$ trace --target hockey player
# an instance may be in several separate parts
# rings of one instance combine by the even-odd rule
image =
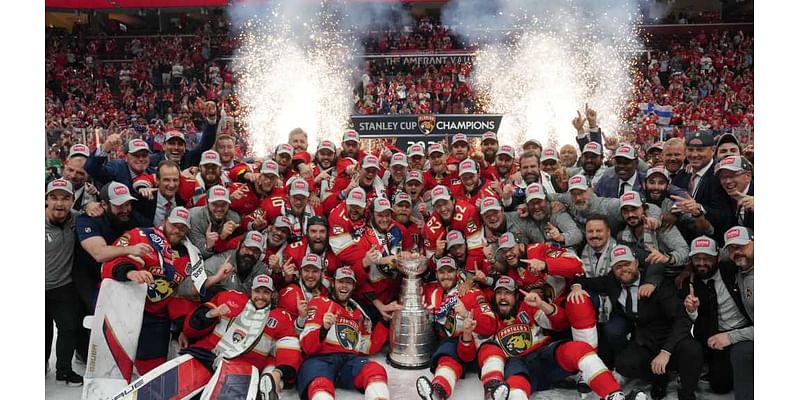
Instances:
[[[508,399],[513,400],[529,399],[533,391],[546,390],[565,378],[579,371],[587,377],[589,386],[603,400],[647,399],[643,393],[633,393],[626,397],[619,384],[594,351],[592,347],[584,342],[563,340],[559,341],[553,340],[546,330],[564,330],[568,325],[564,310],[556,304],[547,301],[537,292],[520,290],[521,298],[517,295],[515,280],[503,275],[496,281],[492,307],[497,317],[497,329],[492,338],[482,345],[478,353],[478,362],[481,368],[481,378],[488,393],[496,397],[497,390],[491,391],[505,381],[509,388]]]
[[[336,384],[345,389],[362,391],[366,400],[389,399],[386,370],[376,362],[368,360],[365,356],[370,346],[370,338],[371,322],[358,304],[351,299],[356,283],[355,273],[348,267],[342,267],[336,271],[331,298],[321,297],[314,297],[309,304],[308,317],[299,341],[307,357],[300,369],[297,381],[297,389],[302,400],[334,400]]]
[[[476,341],[489,337],[496,323],[494,316],[481,290],[473,288],[460,291],[460,272],[454,260],[450,257],[443,257],[436,262],[436,274],[437,282],[429,283],[424,289],[424,305],[433,314],[434,322],[433,327],[437,337],[441,340],[431,360],[431,370],[435,376],[429,381],[424,375],[417,379],[417,391],[421,398],[429,400],[438,399],[446,399],[452,395],[457,380],[464,375],[465,365],[474,362],[477,349]]]
[[[198,306],[184,322],[183,329],[186,337],[198,340],[192,345],[182,350],[181,354],[189,354],[201,361],[209,371],[216,370],[222,360],[240,362],[254,366],[263,373],[259,386],[259,391],[263,399],[277,400],[283,383],[294,379],[302,361],[302,355],[297,335],[290,315],[283,309],[274,307],[272,301],[274,290],[272,279],[266,275],[258,275],[252,279],[252,291],[249,296],[245,293],[231,290],[220,292],[208,302]]]
[[[332,276],[339,265],[338,259],[329,245],[328,222],[324,216],[313,216],[308,219],[306,235],[301,240],[288,245],[283,249],[282,262],[286,263],[290,262],[299,267],[304,257],[309,254],[315,254],[321,258],[323,272],[327,273]]]
[[[102,264],[102,278],[110,278],[121,282],[130,281],[147,284],[147,295],[135,362],[136,370],[142,375],[166,361],[170,337],[170,323],[184,317],[193,306],[191,301],[173,296],[177,288],[187,276],[188,260],[175,264],[176,257],[167,239],[159,228],[135,228],[128,231],[115,241],[114,246],[123,247],[144,244],[150,248],[143,256],[129,255],[114,258]]]
[[[437,240],[442,239],[450,229],[460,231],[466,240],[468,253],[467,260],[465,267],[467,271],[475,271],[483,260],[482,248],[483,244],[483,237],[480,216],[475,206],[462,199],[455,199],[446,187],[441,185],[435,187],[431,192],[431,200],[434,207],[434,211],[426,224],[423,232],[425,243],[425,254],[430,258],[435,253]]]
[[[322,258],[315,253],[309,253],[302,258],[300,264],[299,279],[280,290],[278,301],[278,305],[282,307],[291,315],[295,322],[295,326],[299,334],[303,330],[308,313],[308,304],[314,297],[321,296],[328,296],[328,289],[325,284],[323,271]]]
[[[265,229],[269,222],[274,221],[280,216],[284,216],[288,218],[291,224],[288,242],[293,243],[299,241],[305,233],[309,218],[323,213],[321,207],[314,207],[309,203],[310,189],[308,182],[299,177],[290,179],[288,183],[289,191],[288,196],[284,197],[273,197],[262,202],[260,209],[264,214],[259,214],[253,224],[254,229]]]
[[[573,340],[584,341],[596,349],[597,343],[596,318],[595,311],[588,298],[584,303],[565,302],[573,279],[584,274],[582,261],[569,250],[544,243],[537,243],[526,245],[518,244],[514,235],[509,232],[502,235],[498,240],[498,259],[507,266],[506,274],[515,280],[516,285],[522,289],[528,291],[539,289],[543,292],[543,296],[558,305],[565,308],[566,317],[571,327]]]
[[[484,178],[479,174],[479,168],[477,162],[471,159],[465,159],[459,163],[459,171],[460,182],[451,186],[452,195],[456,198],[464,198],[468,203],[473,205],[477,208],[480,208],[480,203],[483,199],[492,197],[500,201],[500,194],[493,189],[491,181]]]

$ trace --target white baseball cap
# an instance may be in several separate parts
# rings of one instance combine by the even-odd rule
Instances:
[[[306,197],[310,196],[309,184],[303,178],[293,179],[290,185],[289,195],[292,196],[297,195],[301,195]]]
[[[57,179],[48,183],[46,192],[45,196],[56,190],[61,190],[66,192],[71,195],[74,195],[72,184],[68,181],[64,179]]]
[[[208,164],[214,164],[222,167],[221,159],[219,153],[214,150],[207,150],[201,154],[201,159],[199,163],[200,166]]]
[[[408,163],[406,155],[402,153],[398,152],[393,154],[390,161],[390,167],[395,167],[393,166],[399,165],[404,167],[408,167]]]
[[[392,210],[391,203],[388,199],[381,197],[377,198],[373,200],[373,205],[374,211],[375,213],[379,213],[385,211],[390,211]]]
[[[487,140],[493,140],[497,141],[497,133],[496,133],[492,131],[488,131],[482,134],[481,143],[482,143]]]
[[[263,234],[257,231],[248,231],[245,235],[242,244],[245,247],[257,248],[262,252],[265,244],[265,243]]]
[[[597,142],[589,142],[583,147],[582,154],[585,153],[592,153],[598,155],[604,155],[602,154],[601,145]]]
[[[502,211],[503,209],[498,199],[494,197],[486,197],[481,201],[480,206],[480,213],[483,214],[489,211],[493,210]]]
[[[724,248],[727,248],[730,244],[741,245],[746,245],[752,241],[752,238],[748,229],[742,226],[735,226],[726,231],[725,236],[725,243]]]
[[[476,174],[478,173],[478,167],[477,163],[473,160],[468,158],[460,162],[459,167],[459,176],[469,173]]]
[[[541,156],[541,160],[542,162],[547,161],[558,161],[559,159],[559,154],[557,150],[553,148],[547,148],[545,149],[544,149]]]
[[[624,245],[618,245],[611,250],[611,256],[610,263],[612,266],[622,261],[634,261],[635,259],[633,253],[629,247]]]
[[[575,175],[569,179],[568,187],[568,191],[572,191],[573,189],[584,190],[584,191],[589,189],[588,182],[586,178],[582,175]]]
[[[696,254],[707,254],[713,256],[717,256],[718,254],[716,242],[712,238],[705,236],[701,236],[696,238],[692,241],[690,249],[689,256],[692,256]]]
[[[252,290],[261,287],[265,287],[274,292],[275,291],[274,286],[273,280],[270,276],[265,274],[261,274],[254,277],[252,285]]]
[[[143,150],[149,153],[150,151],[148,144],[144,141],[140,139],[133,139],[128,142],[127,150],[127,154],[135,153]]]
[[[380,167],[380,163],[378,157],[375,156],[370,154],[370,155],[365,156],[362,161],[362,169],[371,168],[379,169]]]
[[[88,158],[90,155],[90,151],[89,147],[83,144],[76,144],[72,146],[71,147],[69,153],[68,158],[71,158],[75,156],[82,156]]]
[[[626,144],[620,144],[614,153],[614,157],[621,157],[633,160],[636,159],[636,154],[635,150],[632,145]]]
[[[335,280],[347,279],[351,279],[355,282],[357,281],[356,276],[353,270],[349,267],[341,267],[336,270],[334,277]]]
[[[526,203],[531,201],[535,199],[546,199],[546,195],[543,186],[536,182],[534,182],[527,186],[525,193],[526,193]]]
[[[117,182],[112,182],[107,185],[106,195],[110,203],[116,206],[120,206],[129,201],[136,200],[136,198],[131,195],[129,188],[125,185],[121,183]]]
[[[168,218],[167,219],[170,223],[175,224],[182,224],[190,228],[190,214],[188,210],[184,207],[179,206],[172,209]]]
[[[210,188],[208,192],[207,201],[210,204],[219,201],[223,201],[229,204],[231,203],[229,196],[229,192],[228,189],[221,185],[215,185]]]
[[[367,198],[366,193],[363,188],[358,187],[351,190],[348,195],[346,199],[346,205],[352,205],[357,206],[362,208],[366,208],[367,202]]]
[[[431,193],[432,197],[431,198],[431,202],[435,205],[437,201],[442,200],[450,200],[451,198],[450,192],[446,186],[441,185],[437,185],[432,189]]]
[[[626,191],[620,198],[620,203],[619,208],[621,209],[626,206],[642,207],[643,204],[639,193],[634,191]]]
[[[261,168],[260,172],[263,174],[269,174],[271,175],[280,176],[279,170],[279,166],[275,161],[271,160],[264,160],[261,166]]]

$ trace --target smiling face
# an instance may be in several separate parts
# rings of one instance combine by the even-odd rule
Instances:
[[[215,148],[215,150],[219,153],[221,161],[224,165],[230,162],[235,158],[235,144],[233,138],[224,138],[220,137],[217,141]]]
[[[372,214],[373,220],[373,224],[382,232],[386,232],[389,228],[393,220],[392,217],[392,210],[386,210],[381,212],[373,212]]]
[[[173,137],[165,142],[162,147],[167,159],[180,163],[181,159],[185,153],[186,149],[186,146],[184,141],[177,137]]]
[[[316,155],[319,165],[323,169],[327,169],[333,166],[333,161],[336,155],[330,150],[326,148],[325,149],[321,149],[317,151]]]
[[[596,251],[605,247],[610,237],[611,232],[607,225],[602,220],[590,220],[586,222],[585,233],[587,244]]]
[[[468,154],[468,150],[469,148],[468,144],[460,141],[455,143],[451,146],[451,153],[453,157],[459,161],[462,161],[467,158]]]
[[[726,142],[718,146],[716,153],[716,161],[720,161],[728,156],[736,156],[741,155],[739,148],[735,143],[730,142]]]
[[[322,271],[314,266],[310,265],[307,265],[300,269],[300,278],[305,286],[310,289],[316,288],[321,281],[322,277]]]
[[[626,224],[632,228],[636,228],[643,223],[644,211],[643,207],[636,207],[631,205],[627,205],[621,208],[621,213],[626,222]]]
[[[516,305],[516,292],[514,292],[502,287],[498,287],[495,291],[494,296],[494,301],[501,318],[505,319],[511,316],[512,312]]]
[[[439,215],[443,221],[450,221],[453,215],[454,204],[451,200],[445,199],[438,199],[434,205],[434,209]]]
[[[141,173],[145,171],[149,164],[149,152],[145,150],[141,150],[136,152],[127,154],[126,157],[127,163],[131,170],[138,173]]]
[[[692,266],[693,266],[696,276],[701,279],[707,279],[714,275],[717,269],[718,256],[714,256],[702,253],[698,253],[690,257]]]
[[[352,279],[348,278],[343,278],[334,281],[333,290],[333,294],[336,301],[340,303],[344,303],[348,301],[351,296],[353,291],[355,287],[355,283]]]
[[[320,254],[326,249],[328,241],[327,227],[319,224],[315,224],[308,227],[308,244],[309,248],[313,253]]]
[[[648,199],[654,201],[660,201],[667,193],[667,189],[669,185],[667,179],[663,176],[659,174],[654,174],[645,180],[645,187],[647,194]]]
[[[746,270],[753,266],[754,259],[748,258],[746,250],[746,246],[751,246],[754,244],[750,243],[747,245],[731,244],[726,247],[728,252],[729,256],[740,269]]]
[[[507,176],[511,170],[513,166],[513,158],[508,156],[507,154],[500,154],[495,159],[495,168],[501,176]]]
[[[740,171],[736,172],[726,169],[720,169],[718,175],[720,183],[729,196],[735,199],[738,197],[736,193],[745,193],[746,190],[752,179],[752,172],[748,171]]]
[[[216,222],[223,221],[229,209],[229,203],[225,201],[220,200],[212,203],[208,203],[208,208],[212,218]]]
[[[348,218],[352,221],[359,221],[364,217],[365,209],[365,208],[355,205],[347,205],[346,207],[348,211]]]
[[[666,169],[671,173],[674,173],[682,167],[686,156],[685,152],[686,150],[682,142],[678,142],[673,144],[665,144],[664,149],[661,155]]]
[[[687,148],[687,159],[689,163],[696,172],[706,166],[712,159],[714,152],[713,147],[709,146],[702,146],[702,147],[695,145],[701,140],[697,139],[694,139],[689,142],[689,146]]]
[[[266,287],[261,287],[253,288],[251,294],[251,299],[257,309],[262,309],[267,307],[271,304],[272,296],[273,292]]]
[[[631,178],[635,172],[636,168],[638,165],[638,159],[630,159],[623,157],[615,157],[615,171],[620,180],[627,180]]]
[[[576,210],[581,212],[589,209],[591,197],[592,193],[591,190],[586,190],[575,188],[569,191],[570,198]]]
[[[520,173],[526,184],[527,185],[535,182],[539,182],[540,178],[539,160],[535,157],[525,157],[520,159]]]
[[[635,261],[621,261],[613,265],[612,268],[614,275],[619,282],[625,285],[629,285],[635,282],[639,278],[638,261],[634,260]]]
[[[173,247],[178,245],[185,239],[188,232],[189,231],[189,227],[183,224],[174,224],[165,219],[164,226],[164,233],[169,242]]]
[[[180,170],[172,165],[163,165],[158,172],[158,190],[166,199],[172,199],[175,195],[178,189],[180,180]]]
[[[436,276],[437,280],[441,286],[445,291],[452,289],[456,285],[458,281],[457,270],[452,268],[448,266],[445,266],[436,270]]]

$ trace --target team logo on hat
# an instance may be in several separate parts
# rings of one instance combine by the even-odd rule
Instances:
[[[445,188],[441,186],[434,188],[432,195],[434,196],[438,196],[445,195]]]
[[[57,180],[52,181],[52,186],[55,187],[61,187],[66,188],[67,186],[67,182],[64,180],[59,179]]]
[[[623,201],[630,201],[635,199],[635,193],[631,192],[626,192],[628,193],[624,193],[621,199]]]
[[[740,237],[740,232],[739,230],[734,228],[734,229],[729,230],[726,234],[726,240],[728,240],[734,238]]]
[[[632,152],[633,150],[630,146],[626,145],[621,145],[619,149],[619,152],[622,153]]]
[[[260,243],[262,243],[263,239],[262,235],[254,232],[250,235],[250,239],[255,242]]]
[[[118,186],[116,186],[113,190],[115,195],[124,195],[129,194],[129,192],[126,186],[122,185]]]
[[[613,256],[616,257],[622,256],[627,254],[627,249],[623,247],[619,247],[613,251]]]
[[[569,183],[570,185],[582,183],[582,181],[581,176],[575,176],[571,178],[570,177]]]
[[[418,127],[421,133],[425,135],[429,135],[434,131],[436,122],[436,117],[433,115],[420,115],[417,119]]]
[[[225,196],[226,194],[226,192],[224,188],[218,188],[220,187],[213,189],[213,195],[218,196]]]
[[[729,156],[722,160],[721,164],[724,165],[732,164],[735,163],[736,159],[735,157],[731,157]]]
[[[706,239],[699,239],[695,241],[695,247],[702,247],[706,248],[710,247],[710,241]]]
[[[590,142],[584,146],[584,151],[589,150],[598,150],[599,148],[599,147],[598,143],[594,142]]]
[[[530,194],[535,194],[540,193],[540,189],[541,190],[539,185],[530,185],[527,189],[527,193]]]
[[[268,276],[264,275],[260,275],[256,277],[256,282],[259,283],[271,284],[271,280]]]
[[[176,216],[177,216],[184,219],[188,219],[189,218],[189,214],[188,210],[183,209],[180,209],[176,210]]]
[[[458,233],[455,231],[451,231],[447,236],[447,241],[451,241],[458,240],[459,238]]]
[[[555,150],[553,149],[546,149],[543,153],[543,155],[548,156],[555,156]]]
[[[362,192],[357,191],[353,191],[352,193],[351,191],[351,197],[356,200],[364,200],[364,196]]]

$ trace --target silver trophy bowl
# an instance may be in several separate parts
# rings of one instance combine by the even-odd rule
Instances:
[[[394,313],[392,319],[390,329],[390,351],[387,357],[387,362],[395,368],[404,369],[417,369],[426,368],[429,364],[433,353],[434,337],[430,316],[424,308],[422,296],[422,281],[420,277],[427,269],[427,259],[423,256],[415,254],[411,256],[397,257],[397,268],[403,275],[399,299],[403,309]]]

